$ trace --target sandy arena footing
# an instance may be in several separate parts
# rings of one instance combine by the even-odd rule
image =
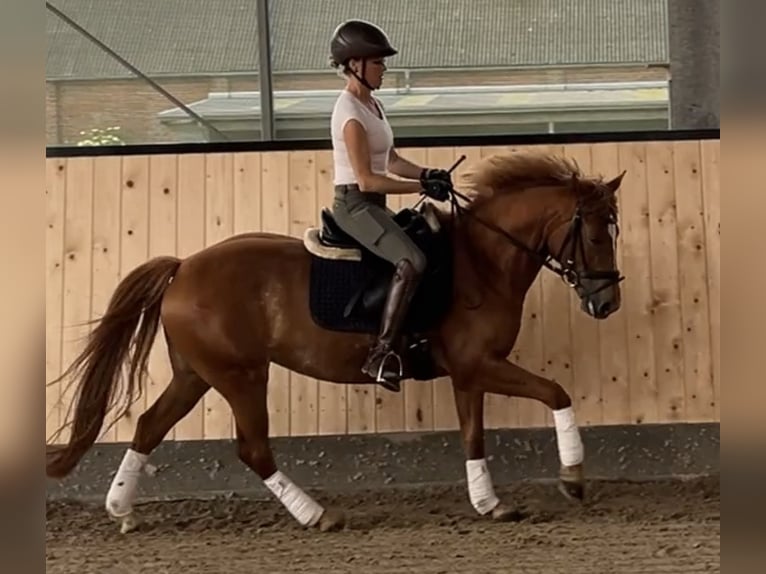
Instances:
[[[347,529],[333,534],[301,529],[278,503],[266,497],[229,496],[149,502],[136,507],[144,521],[136,531],[122,536],[117,525],[107,517],[102,503],[50,499],[47,506],[47,572],[89,574],[159,574],[344,573],[385,574],[402,572],[435,573],[622,574],[651,574],[720,572],[720,482],[717,476],[684,480],[663,480],[642,482],[590,481],[583,505],[566,501],[551,483],[516,483],[496,488],[502,500],[519,508],[518,521],[498,524],[473,512],[463,485],[374,488],[345,492],[311,491],[321,503],[346,511]]]

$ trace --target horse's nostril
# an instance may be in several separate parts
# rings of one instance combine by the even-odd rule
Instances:
[[[611,301],[603,301],[598,304],[596,308],[597,316],[601,317],[605,317],[611,312],[612,308]]]

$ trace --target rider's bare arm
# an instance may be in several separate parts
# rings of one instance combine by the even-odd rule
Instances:
[[[371,163],[366,133],[362,125],[357,120],[350,120],[344,125],[343,133],[349,157],[361,191],[389,194],[397,194],[418,193],[422,191],[422,187],[419,181],[401,181],[382,175],[376,174],[371,171]]]
[[[389,162],[388,167],[390,172],[401,177],[414,180],[419,180],[423,168],[417,165],[398,154],[398,152],[393,147],[389,154]]]

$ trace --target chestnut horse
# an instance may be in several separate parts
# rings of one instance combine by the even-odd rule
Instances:
[[[229,403],[235,419],[238,455],[300,524],[330,531],[345,525],[343,511],[324,508],[277,468],[269,444],[267,398],[269,364],[274,363],[313,378],[339,383],[376,383],[359,371],[378,326],[370,317],[380,313],[381,297],[374,294],[390,278],[377,261],[337,229],[325,209],[323,230],[309,229],[303,239],[267,233],[250,233],[232,237],[184,259],[158,256],[137,267],[119,283],[105,313],[91,333],[86,347],[60,378],[77,375],[72,428],[67,444],[48,447],[47,476],[61,478],[71,472],[97,439],[107,413],[114,405],[123,366],[129,359],[125,399],[129,405],[143,388],[148,356],[160,323],[164,329],[173,377],[159,398],[139,417],[135,433],[106,497],[106,509],[128,531],[137,523],[132,507],[139,476],[151,452],[212,387]],[[483,158],[464,174],[464,181],[473,191],[471,199],[453,190],[450,211],[438,211],[427,201],[420,210],[404,209],[396,216],[428,253],[430,278],[424,279],[410,315],[421,314],[409,324],[403,359],[411,361],[404,377],[419,380],[450,375],[465,453],[468,496],[476,512],[501,520],[514,514],[495,494],[484,455],[483,406],[485,392],[538,400],[552,409],[560,458],[559,489],[575,501],[583,498],[583,447],[568,393],[558,384],[507,361],[519,333],[525,296],[543,265],[561,276],[578,294],[583,312],[602,320],[620,308],[619,273],[616,268],[617,194],[624,172],[611,180],[586,176],[567,158],[531,153],[510,153]],[[346,294],[336,295],[349,285],[355,290],[355,304]]]

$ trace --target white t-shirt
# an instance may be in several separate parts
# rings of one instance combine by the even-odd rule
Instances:
[[[338,185],[358,183],[348,156],[342,130],[349,119],[356,119],[361,123],[367,134],[371,160],[371,171],[377,174],[386,175],[390,150],[393,146],[393,133],[386,116],[379,101],[375,100],[381,110],[382,119],[348,91],[343,89],[336,101],[331,118],[331,132],[333,147],[334,171],[334,184]]]

